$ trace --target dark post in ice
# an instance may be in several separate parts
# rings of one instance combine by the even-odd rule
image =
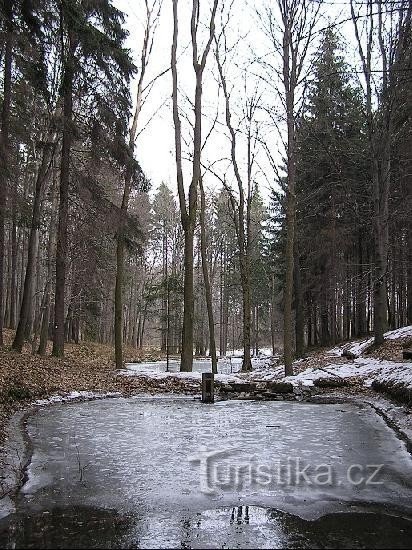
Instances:
[[[403,349],[403,359],[412,359],[412,349]]]
[[[202,403],[214,403],[214,373],[202,373]]]

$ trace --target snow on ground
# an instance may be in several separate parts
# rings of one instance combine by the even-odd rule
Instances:
[[[373,338],[342,345],[325,352],[326,358],[330,358],[330,364],[310,366],[295,376],[284,377],[284,365],[274,365],[274,358],[270,356],[270,349],[264,349],[258,357],[252,358],[253,371],[246,373],[240,372],[242,360],[235,352],[229,357],[219,360],[218,365],[219,374],[215,375],[215,380],[222,383],[257,382],[281,381],[289,382],[296,386],[313,386],[315,380],[322,378],[339,379],[357,378],[366,386],[370,386],[374,380],[400,383],[406,387],[412,389],[412,363],[399,363],[361,355],[373,344]],[[140,376],[152,379],[162,379],[173,377],[190,382],[197,383],[201,380],[202,372],[210,372],[210,359],[194,360],[194,371],[189,373],[178,372],[179,364],[176,360],[171,368],[172,372],[165,372],[165,362],[145,363],[128,365],[120,374],[126,376]],[[385,333],[385,338],[389,340],[408,337],[412,337],[412,325]],[[344,350],[349,350],[354,358],[339,363],[332,358],[341,357]],[[301,365],[302,360],[297,360],[294,364],[296,368]]]
[[[349,352],[351,356],[355,357],[359,357],[374,343],[374,338],[372,337],[360,341],[347,343],[333,348],[327,352],[329,355],[336,356],[342,356],[344,351]],[[404,327],[391,331],[389,331],[384,334],[384,338],[389,340],[393,340],[403,338],[412,337],[412,325]]]
[[[364,381],[364,386],[370,386],[374,379],[396,380],[412,387],[412,363],[399,363],[366,357],[360,357],[351,362],[340,364],[333,363],[321,368],[309,368],[294,376],[284,377],[284,365],[273,366],[267,362],[260,362],[251,373],[216,374],[215,380],[222,383],[261,382],[280,380],[291,383],[296,386],[302,385],[307,386],[313,386],[315,380],[322,378],[339,378],[344,379],[356,377]],[[201,382],[202,372],[158,372],[149,366],[138,369],[127,369],[120,372],[122,376],[140,376],[158,380],[173,377],[190,382]],[[91,392],[78,392],[86,394]],[[62,399],[59,395],[56,399]]]
[[[363,379],[365,386],[370,386],[373,380],[380,377],[386,378],[392,372],[395,380],[407,382],[409,379],[412,385],[412,363],[403,364],[371,358],[356,358],[353,363],[337,364],[331,364],[321,369],[317,368],[310,368],[295,376],[284,377],[284,381],[290,382],[294,385],[302,384],[308,386],[312,386],[315,380],[322,378],[339,378],[344,379],[357,377]]]
[[[373,344],[374,338],[369,338],[364,340],[338,346],[326,352],[326,355],[331,356],[331,363],[322,369],[316,368],[310,368],[293,377],[285,377],[284,380],[290,382],[295,385],[300,384],[309,386],[313,385],[314,380],[321,378],[343,378],[343,379],[356,377],[362,379],[365,386],[370,386],[374,380],[381,382],[401,384],[407,388],[412,390],[412,363],[402,363],[391,361],[386,361],[371,357],[365,357],[361,355]],[[391,340],[412,337],[412,325],[387,332],[384,334],[385,339]],[[333,363],[333,357],[341,357],[344,350],[348,350],[355,359],[351,362],[336,364]]]
[[[169,372],[154,370],[150,364],[144,365],[138,364],[139,368],[134,368],[133,364],[128,368],[119,372],[119,375],[126,376],[140,376],[158,380],[168,378],[177,378],[180,380],[184,380],[196,382],[200,382],[202,377],[202,372],[198,371],[188,372],[179,372],[177,371]],[[229,374],[222,373],[215,375],[215,380],[223,383],[238,382],[243,381],[235,374]]]
[[[73,391],[64,395],[55,395],[50,397],[46,399],[40,399],[33,402],[32,405],[40,406],[44,406],[52,404],[61,403],[77,400],[99,399],[113,397],[117,397],[122,394],[119,392],[107,392],[103,393],[87,391]]]
[[[376,382],[396,383],[400,383],[406,387],[412,390],[412,363],[397,363],[387,366],[383,366],[383,367],[380,373],[376,378]]]
[[[391,331],[388,332],[384,335],[386,339],[396,339],[401,338],[412,337],[412,325],[409,326],[403,327],[402,327],[398,329]]]

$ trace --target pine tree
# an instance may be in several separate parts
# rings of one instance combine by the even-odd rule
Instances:
[[[56,258],[55,322],[53,345],[53,355],[60,356],[64,353],[65,290],[68,240],[69,192],[71,174],[71,149],[76,130],[74,126],[74,89],[81,90],[83,86],[89,91],[93,90],[90,100],[94,102],[93,120],[102,121],[102,130],[107,128],[108,123],[113,123],[110,135],[113,146],[111,150],[122,164],[135,171],[135,166],[125,146],[126,125],[130,109],[128,84],[133,68],[129,55],[123,45],[127,32],[122,28],[123,14],[113,6],[111,0],[82,1],[60,0],[55,7],[59,17],[57,22],[63,38],[60,54],[62,69],[61,95],[63,104],[62,123],[62,146],[60,170],[59,211]],[[99,124],[91,124],[94,130],[99,129]]]
[[[364,198],[367,194],[365,157],[367,146],[361,116],[362,104],[359,91],[350,81],[348,68],[343,59],[338,47],[339,39],[329,28],[324,34],[318,55],[314,62],[315,77],[310,89],[306,114],[300,122],[298,130],[298,145],[297,228],[299,247],[297,262],[301,272],[295,270],[295,303],[299,295],[296,285],[296,275],[303,286],[303,292],[306,296],[306,316],[310,315],[310,311],[314,306],[312,325],[319,329],[319,342],[328,346],[336,341],[340,333],[338,317],[338,277],[348,277],[345,261],[353,252],[354,245],[370,231],[368,214],[370,205]],[[361,311],[361,304],[366,308],[366,302],[360,298],[365,288],[359,288],[359,317],[366,317]],[[363,273],[359,273],[358,285],[364,287]],[[363,325],[359,332],[366,330]],[[343,300],[350,300],[348,295]]]

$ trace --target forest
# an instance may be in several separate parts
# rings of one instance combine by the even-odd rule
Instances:
[[[0,548],[307,548],[412,548],[412,0],[0,0]]]
[[[211,355],[213,365],[230,350],[243,350],[243,370],[251,369],[251,358],[263,347],[284,355],[285,373],[292,373],[292,361],[312,349],[371,334],[379,345],[386,330],[412,323],[411,112],[411,4],[406,0],[351,0],[338,4],[306,0],[278,0],[247,7],[253,28],[243,28],[237,2],[189,2],[146,0],[133,8],[141,26],[132,32],[125,13],[110,0],[3,0],[1,7],[0,276],[0,343],[4,329],[16,330],[11,347],[18,353],[28,341],[34,354],[46,355],[48,339],[53,341],[52,354],[62,358],[66,342],[97,341],[115,346],[117,368],[123,367],[123,345],[158,348],[162,353],[181,356],[181,371],[192,371],[193,356]],[[148,177],[144,167],[165,163],[160,149],[147,163],[140,150],[157,116],[173,134],[174,171],[165,182]],[[164,98],[161,108],[153,108],[156,87]],[[156,57],[168,54],[159,72]]]

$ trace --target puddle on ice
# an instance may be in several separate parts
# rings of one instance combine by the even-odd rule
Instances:
[[[131,514],[121,515],[117,511],[88,507],[76,507],[56,508],[36,514],[14,516],[9,520],[8,529],[0,530],[0,542],[3,548],[233,548],[305,548],[309,549],[324,548],[401,548],[409,549],[412,538],[412,520],[375,513],[352,513],[330,514],[313,521],[308,521],[287,513],[255,506],[240,506],[207,510],[191,515],[177,515],[172,511],[168,516],[142,517]]]
[[[119,547],[150,548],[154,547],[299,548],[338,547],[409,548],[412,538],[410,515],[412,461],[403,444],[373,411],[349,405],[318,405],[287,402],[221,402],[209,407],[189,399],[113,399],[48,407],[39,411],[28,420],[27,430],[34,447],[27,481],[16,500],[16,513],[0,521],[0,547],[110,548]],[[328,486],[273,478],[271,484],[253,483],[246,477],[235,483],[229,474],[241,464],[270,465],[297,459],[310,466],[308,473],[319,464],[329,464],[333,470],[333,480]],[[383,464],[378,485],[347,484],[346,473],[351,464],[357,465],[356,476],[370,465]],[[190,460],[205,451],[225,451],[213,457],[213,468],[202,472],[200,461]],[[201,490],[206,477],[208,491]]]

